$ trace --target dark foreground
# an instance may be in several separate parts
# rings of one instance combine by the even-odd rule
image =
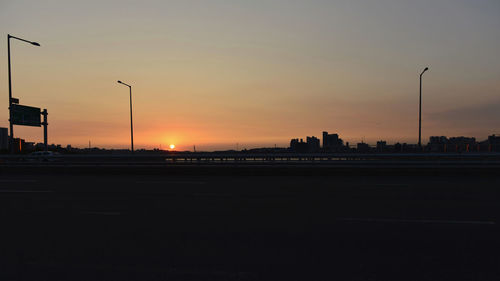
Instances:
[[[197,169],[200,173],[130,173],[114,169],[112,173],[69,172],[43,171],[48,174],[24,172],[13,174],[8,169],[0,173],[0,280],[500,280],[500,176],[493,172],[469,173],[465,171],[422,173],[417,169],[403,173],[368,173],[351,169],[349,173],[296,173],[245,173],[219,172],[214,175]]]

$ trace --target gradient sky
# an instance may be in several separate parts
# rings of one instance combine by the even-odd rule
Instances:
[[[283,0],[115,1],[0,1],[0,57],[0,128],[8,126],[7,33],[38,42],[43,46],[37,47],[18,41],[12,41],[13,96],[20,98],[21,104],[47,108],[49,113],[49,142],[85,147],[90,139],[94,147],[128,148],[130,139],[128,89],[115,81],[120,80],[133,85],[135,143],[137,148],[165,147],[173,142],[180,149],[211,150],[216,149],[247,148],[262,146],[287,146],[291,137],[320,136],[322,131],[337,132],[346,141],[375,143],[378,139],[416,143],[418,135],[418,75],[425,66],[431,67],[424,77],[423,114],[423,137],[426,141],[430,135],[474,136],[481,140],[494,133],[500,134],[500,0],[341,0],[287,1]],[[31,141],[43,142],[42,128],[15,126],[15,135]]]

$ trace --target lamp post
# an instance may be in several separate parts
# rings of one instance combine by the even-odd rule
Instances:
[[[12,105],[12,86],[11,71],[11,67],[10,46],[10,40],[11,38],[26,42],[31,44],[35,46],[40,46],[40,44],[36,42],[30,41],[17,37],[8,34],[7,38],[8,52],[8,71],[9,93],[9,121],[10,129],[9,148],[11,153],[13,153],[13,146],[14,142],[13,131],[13,126]]]
[[[427,66],[422,72],[420,75],[420,86],[419,103],[419,133],[418,144],[420,151],[422,147],[421,144],[421,115],[422,97],[422,77],[425,72],[428,71],[429,68]]]
[[[131,151],[134,152],[133,135],[133,126],[132,109],[132,89],[131,91],[132,86],[122,82],[123,81],[118,80],[117,82],[120,84],[124,85],[129,87],[130,97],[130,114],[131,132]]]

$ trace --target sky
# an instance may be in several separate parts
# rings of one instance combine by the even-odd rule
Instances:
[[[126,148],[130,145],[129,89],[115,81],[120,80],[132,85],[135,148],[164,148],[173,143],[178,150],[212,150],[274,146],[287,147],[291,138],[321,137],[322,130],[339,134],[345,141],[374,143],[378,141],[417,143],[418,133],[419,74],[426,66],[430,68],[423,78],[422,135],[425,143],[431,135],[472,136],[481,141],[491,134],[500,133],[500,0],[307,0],[263,0],[95,1],[48,1],[0,0],[0,94],[0,127],[8,127],[7,34],[39,42],[40,48],[13,39],[11,44],[13,96],[20,99],[21,104],[48,109],[49,143],[86,147],[90,141],[93,147]],[[15,126],[14,135],[30,141],[43,142],[43,129],[36,127]]]

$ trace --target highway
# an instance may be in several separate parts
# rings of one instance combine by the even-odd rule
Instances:
[[[28,163],[26,167],[3,165],[0,170],[0,217],[2,224],[0,254],[0,280],[333,280],[497,280],[500,275],[500,191],[500,175],[489,170],[476,174],[480,169],[467,173],[459,169],[434,170],[413,168],[397,172],[390,169],[369,173],[374,166],[363,168],[352,167],[339,171],[334,167],[323,167],[319,173],[316,166],[289,167],[274,169],[270,166],[233,168],[221,165],[215,170],[209,166],[183,167],[179,169],[159,168],[151,170],[98,165],[91,169],[76,167],[61,170],[59,166],[38,164],[38,170]]]

